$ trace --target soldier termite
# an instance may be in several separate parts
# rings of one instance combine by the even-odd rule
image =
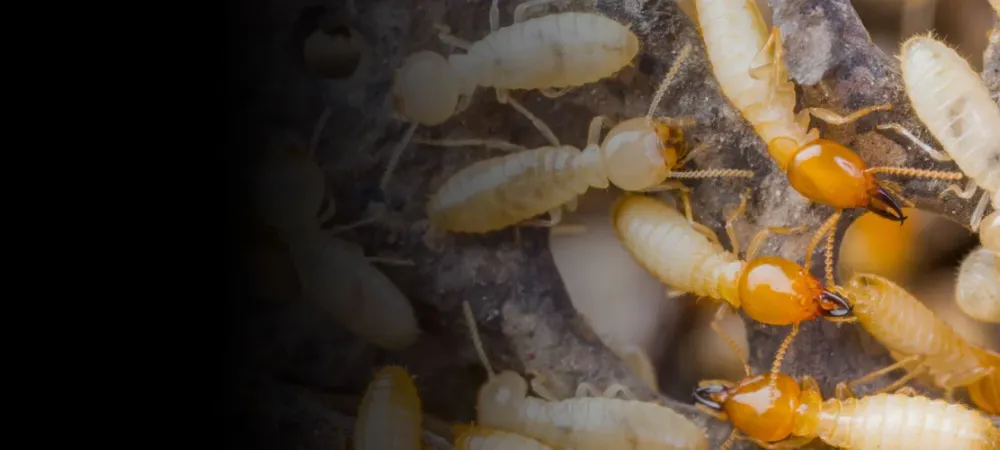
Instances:
[[[596,13],[568,12],[525,19],[528,8],[549,3],[554,0],[528,0],[515,8],[513,25],[500,28],[498,0],[492,0],[490,12],[490,34],[475,43],[464,42],[442,30],[440,37],[444,42],[465,50],[466,54],[453,54],[446,58],[434,52],[422,51],[409,56],[395,75],[392,95],[397,111],[412,124],[403,139],[394,150],[382,181],[382,189],[386,188],[397,160],[412,136],[417,125],[431,126],[440,124],[467,107],[477,87],[494,87],[498,102],[509,104],[533,123],[553,147],[560,147],[559,140],[547,125],[510,96],[508,90],[538,90],[547,97],[555,98],[566,92],[553,89],[580,86],[610,76],[631,62],[639,50],[639,39],[624,25]]]
[[[910,372],[880,391],[887,391],[905,384],[909,380],[926,372],[932,377],[935,385],[944,389],[949,400],[955,388],[966,387],[972,400],[978,407],[991,414],[1000,414],[1000,355],[967,342],[946,323],[935,316],[933,312],[901,287],[884,278],[870,274],[855,274],[844,287],[849,294],[857,320],[873,337],[887,348],[897,362],[851,382],[849,386],[870,380],[899,368],[905,368]]]
[[[579,385],[575,398],[559,400],[553,397],[536,377],[531,383],[532,390],[545,399],[528,396],[528,382],[514,371],[493,372],[479,338],[477,328],[468,302],[463,302],[463,310],[478,354],[489,375],[489,380],[480,388],[476,406],[479,425],[527,436],[555,448],[571,448],[579,450],[598,450],[618,448],[630,448],[708,450],[708,440],[703,430],[682,415],[665,406],[636,400],[627,388],[618,384],[610,386],[600,397],[586,397],[597,393],[595,388],[586,383]],[[634,400],[615,398],[619,393]]]
[[[1000,432],[986,416],[964,406],[902,392],[877,394],[856,399],[843,383],[837,385],[837,397],[823,401],[818,384],[811,376],[803,376],[800,383],[786,374],[777,374],[777,382],[769,382],[766,375],[751,376],[748,370],[747,377],[737,383],[721,380],[703,380],[693,392],[697,407],[710,415],[733,424],[734,431],[721,450],[726,449],[741,434],[761,447],[772,449],[802,447],[817,438],[834,447],[857,450],[915,450],[929,448],[941,448],[971,450],[994,450],[1000,447]]]
[[[530,450],[552,450],[552,447],[530,438],[514,433],[493,429],[478,427],[470,427],[457,436],[454,443],[456,450],[503,450],[507,449]]]
[[[947,180],[963,179],[962,173],[932,171],[900,167],[870,167],[852,150],[833,141],[820,138],[818,130],[809,128],[810,115],[833,125],[847,124],[876,111],[891,109],[891,105],[874,105],[843,116],[824,108],[806,108],[795,114],[796,97],[794,85],[789,81],[784,61],[780,29],[774,26],[770,34],[754,0],[696,0],[698,23],[714,73],[724,94],[752,125],[767,145],[769,154],[786,174],[790,184],[796,191],[811,201],[833,207],[837,210],[819,229],[808,249],[806,265],[810,263],[813,251],[826,233],[834,229],[843,209],[866,208],[883,217],[900,222],[906,219],[899,205],[890,193],[890,184],[878,181],[874,176],[880,173]]]
[[[975,194],[977,185],[985,191],[970,220],[971,228],[977,229],[992,196],[993,208],[1000,211],[1000,110],[980,77],[957,52],[930,35],[918,35],[907,40],[902,46],[900,60],[905,89],[915,112],[945,151],[938,151],[898,123],[884,124],[878,128],[895,130],[913,142],[935,160],[942,161],[952,160],[971,179],[964,189],[951,184],[941,195],[951,192],[966,200]]]
[[[634,191],[662,190],[683,187],[678,181],[670,179],[725,177],[753,177],[750,170],[714,169],[691,171],[671,171],[687,163],[695,152],[688,152],[679,125],[689,122],[684,119],[652,117],[658,102],[690,52],[691,46],[687,45],[682,50],[661,84],[646,116],[628,119],[614,126],[601,143],[600,134],[605,117],[596,117],[591,121],[586,148],[582,151],[572,146],[547,146],[477,162],[450,177],[431,198],[427,206],[427,214],[433,226],[446,231],[483,233],[522,223],[540,214],[549,213],[549,220],[533,222],[545,226],[553,226],[561,221],[562,209],[575,209],[577,197],[590,188],[607,188],[611,182],[623,190]],[[462,141],[464,145],[474,144],[491,145],[490,141]],[[452,145],[449,141],[422,141],[429,144]]]
[[[421,401],[412,379],[404,368],[396,366],[387,366],[378,370],[367,388],[360,405],[354,431],[353,448],[359,450],[418,450],[422,448]]]
[[[792,331],[782,344],[779,353],[784,353],[798,331],[799,323],[821,317],[837,322],[851,320],[851,307],[847,301],[832,290],[826,288],[803,267],[790,260],[777,257],[756,257],[767,233],[787,234],[796,230],[776,227],[761,230],[750,243],[745,261],[738,259],[739,249],[732,223],[745,210],[747,195],[743,196],[739,206],[726,221],[726,229],[734,250],[728,253],[720,244],[711,241],[678,211],[659,201],[646,196],[626,194],[612,207],[612,220],[621,242],[636,260],[665,284],[676,290],[724,301],[734,308],[740,308],[753,320],[772,325],[793,325]],[[729,340],[714,321],[712,328],[725,339]],[[718,317],[727,310],[722,306]]]
[[[963,312],[971,317],[984,322],[1000,323],[1000,211],[995,211],[980,223],[979,235],[982,245],[971,252],[963,261],[959,269],[956,285],[955,294],[956,303]]]

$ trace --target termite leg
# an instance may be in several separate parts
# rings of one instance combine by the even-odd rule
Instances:
[[[759,252],[765,239],[771,234],[787,235],[804,231],[809,227],[805,226],[800,226],[798,227],[768,227],[761,230],[752,238],[745,257],[745,260],[749,261],[754,259]]]
[[[950,376],[943,380],[941,384],[944,389],[952,389],[972,384],[992,374],[994,369],[992,368],[977,367],[976,368],[961,374]]]
[[[892,383],[871,393],[870,395],[875,395],[895,391],[905,386],[906,383],[927,371],[928,366],[922,365],[917,368],[909,372]]]
[[[812,257],[819,243],[827,232],[832,232],[842,213],[839,210],[829,217],[824,224],[822,224],[808,246],[803,264],[803,265],[807,272],[811,265]]]
[[[603,116],[597,116],[592,119],[588,129],[587,147],[600,145],[601,133],[604,125],[608,119]]]
[[[685,153],[682,158],[676,163],[675,167],[682,167],[693,159],[694,156],[702,151],[707,148],[708,148],[708,144],[702,143],[693,149]]]
[[[774,65],[777,59],[772,52],[781,36],[778,36],[779,30],[777,27],[773,27],[769,36],[763,47],[756,54],[751,61],[748,72],[751,77],[758,80],[765,78],[768,74],[768,70],[774,70]]]
[[[835,388],[835,397],[839,400],[844,400],[848,399],[855,398],[855,395],[845,382],[839,382]]]
[[[945,152],[937,150],[917,137],[911,132],[900,124],[896,123],[891,123],[887,124],[880,124],[876,126],[877,129],[882,130],[892,130],[905,137],[929,155],[933,159],[941,162],[950,161],[952,158]]]
[[[734,222],[744,214],[751,191],[748,187],[740,198],[740,202],[736,209],[730,214],[725,223],[725,229],[731,245],[732,253],[738,256],[739,254],[739,244],[734,227]]]
[[[530,120],[533,124],[550,143],[553,146],[560,147],[560,142],[548,125],[528,110],[517,101],[509,96],[509,92],[505,89],[496,89],[496,94],[498,102],[504,104],[510,104],[516,110]]]
[[[538,227],[551,228],[557,226],[562,220],[562,207],[557,207],[548,211],[549,219],[530,219],[522,222],[517,226],[522,227]]]
[[[620,395],[627,400],[638,401],[638,397],[633,394],[629,388],[619,383],[613,383],[602,393],[600,395],[601,397],[606,398],[615,398]]]
[[[494,139],[466,139],[444,140],[437,140],[418,138],[413,138],[412,142],[423,145],[443,147],[471,147],[480,146],[490,149],[511,152],[516,152],[527,151],[528,149],[522,146],[507,141]]]
[[[972,215],[970,219],[970,225],[973,230],[978,230],[981,222],[985,214],[986,209],[990,199],[989,192],[984,191],[977,206]]]
[[[792,329],[789,334],[781,344],[778,349],[771,371],[771,384],[773,385],[776,383],[777,377],[780,373],[781,366],[785,355],[790,345],[799,332],[799,322],[792,325]]]
[[[436,23],[433,25],[439,30],[438,37],[442,42],[464,50],[471,48],[471,43],[469,42],[451,35],[450,27],[444,24]]]
[[[574,88],[571,87],[561,89],[543,88],[538,90],[542,95],[548,98],[553,99],[558,98],[564,95],[569,92]]]
[[[667,180],[662,183],[658,185],[647,188],[642,189],[638,192],[650,193],[674,190],[687,191],[691,189],[679,181],[673,180]]]
[[[577,388],[574,396],[579,398],[580,397],[599,397],[601,394],[597,388],[591,384],[586,382],[584,382],[579,384]]]
[[[554,395],[544,384],[546,377],[541,373],[533,369],[528,369],[527,374],[532,377],[530,384],[533,391],[541,398],[550,402],[556,402],[560,401],[560,398]]]
[[[349,224],[333,227],[328,230],[331,235],[336,235],[359,227],[367,225],[372,223],[377,222],[382,215],[382,212],[379,212],[368,217],[354,222]]]
[[[686,217],[690,225],[693,229],[707,238],[713,243],[721,247],[721,242],[715,232],[710,228],[698,222],[694,221],[692,211],[690,199],[690,188],[680,185],[677,188]],[[660,187],[664,186],[668,183],[660,184]]]
[[[967,200],[973,197],[978,188],[978,186],[975,180],[970,179],[967,183],[964,189],[955,184],[951,184],[939,194],[938,198],[942,198],[949,193],[954,193],[954,195],[962,199]]]
[[[921,364],[923,357],[919,355],[914,355],[900,360],[888,366],[873,371],[849,382],[845,384],[849,389],[853,390],[857,385],[862,384],[889,373],[897,369],[902,368],[908,364],[912,364],[914,363]]]
[[[752,371],[748,363],[747,357],[742,350],[736,343],[721,327],[721,321],[729,310],[729,304],[722,304],[717,310],[713,319],[710,325],[712,329],[730,348],[737,356],[744,368],[746,376],[750,376]]]
[[[402,139],[396,145],[393,149],[387,166],[380,181],[380,189],[385,196],[387,193],[387,188],[391,179],[395,169],[403,152],[410,142],[417,127],[417,123],[412,123],[406,130]]]
[[[471,309],[469,302],[467,300],[462,302],[463,314],[467,324],[478,358],[486,371],[490,379],[494,378],[496,374],[491,365],[487,357],[478,332],[478,327]]]
[[[883,104],[866,107],[843,116],[831,110],[825,108],[815,107],[808,108],[809,113],[813,116],[829,124],[836,125],[844,125],[855,121],[876,111],[884,111],[893,109],[891,104]]]
[[[515,9],[513,19],[513,23],[518,23],[523,21],[527,19],[527,13],[529,8],[540,6],[550,3],[554,2],[556,0],[530,0],[525,2],[518,5]],[[494,0],[494,4],[496,4],[496,0]],[[495,29],[492,31],[496,31]]]
[[[908,396],[913,397],[921,395],[915,389],[909,386],[903,386],[894,392],[895,394]],[[949,398],[947,401],[952,402]]]

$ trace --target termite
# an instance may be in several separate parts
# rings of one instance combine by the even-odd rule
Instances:
[[[503,450],[507,449],[530,450],[552,450],[552,447],[530,438],[518,434],[495,429],[479,427],[470,427],[456,438],[454,443],[456,450]]]
[[[586,383],[581,384],[576,391],[576,398],[558,400],[542,385],[539,378],[532,378],[531,387],[541,398],[528,396],[528,382],[516,372],[507,370],[498,374],[493,371],[480,341],[477,328],[468,302],[463,302],[463,309],[477,353],[489,376],[489,380],[480,388],[476,407],[478,424],[485,427],[519,434],[539,441],[553,448],[571,448],[579,450],[598,450],[620,448],[677,449],[708,450],[708,440],[703,430],[682,415],[669,408],[658,404],[638,401],[628,388],[618,384],[611,385],[600,396],[586,397],[598,393],[594,387]],[[620,394],[631,400],[616,398]]]
[[[744,194],[738,207],[727,219],[725,227],[733,248],[732,253],[708,238],[677,210],[660,201],[642,195],[626,194],[613,205],[611,214],[614,227],[624,247],[647,270],[673,289],[723,301],[733,308],[741,309],[754,320],[771,325],[792,325],[792,330],[780,347],[783,355],[797,334],[800,323],[821,317],[834,322],[849,321],[852,314],[850,304],[831,286],[827,288],[804,267],[790,260],[774,256],[756,257],[768,233],[787,234],[801,229],[774,227],[763,229],[753,237],[743,261],[738,258],[740,250],[733,226],[735,219],[745,211],[748,195]],[[711,327],[726,340],[732,342],[718,326],[718,321],[727,308],[723,305]]]
[[[422,51],[409,56],[395,75],[392,96],[397,112],[411,123],[403,139],[394,150],[382,181],[383,191],[387,185],[396,162],[418,125],[431,126],[441,124],[468,106],[477,87],[494,87],[498,102],[508,104],[530,120],[553,147],[560,147],[559,140],[547,125],[510,96],[508,90],[537,90],[548,98],[556,98],[567,92],[556,88],[569,88],[593,82],[612,75],[630,63],[640,49],[639,40],[629,27],[599,14],[587,12],[567,12],[526,19],[529,8],[550,3],[555,0],[529,0],[515,7],[512,25],[500,28],[498,0],[493,0],[490,9],[490,34],[473,44],[450,35],[446,27],[441,27],[439,38],[446,43],[465,50],[466,54],[452,54],[448,58],[430,51]]]
[[[725,450],[740,435],[764,448],[799,448],[818,438],[827,444],[839,448],[858,450],[913,450],[929,448],[941,448],[969,450],[994,450],[1000,447],[1000,432],[987,416],[963,406],[917,395],[908,387],[891,394],[885,393],[855,398],[843,383],[838,384],[835,398],[823,400],[817,381],[807,374],[799,382],[784,373],[778,374],[776,383],[765,375],[751,375],[748,369],[746,378],[736,383],[724,380],[705,380],[700,382],[693,395],[697,408],[720,420],[732,422],[734,430],[721,449]]]
[[[807,251],[806,265],[811,261],[812,253],[824,235],[834,229],[844,209],[866,208],[884,218],[901,222],[906,219],[898,203],[891,193],[891,183],[881,182],[874,177],[880,173],[945,180],[963,179],[962,173],[924,170],[901,167],[869,167],[853,150],[836,142],[820,138],[818,128],[808,128],[811,116],[833,125],[848,124],[874,112],[892,109],[891,104],[870,106],[844,116],[825,108],[811,107],[795,113],[796,97],[794,84],[790,81],[784,61],[780,28],[773,27],[770,34],[754,0],[696,0],[696,7],[698,24],[714,74],[725,96],[754,127],[757,133],[767,145],[768,152],[787,177],[791,186],[808,200],[833,207],[837,210],[819,229]]]
[[[908,139],[934,159],[940,161],[952,160],[971,179],[964,189],[956,185],[949,185],[941,195],[951,192],[963,199],[970,199],[979,186],[984,192],[970,220],[971,228],[977,229],[992,196],[994,210],[1000,210],[1000,115],[1000,111],[982,80],[965,59],[949,46],[930,35],[917,35],[903,43],[899,58],[906,92],[915,112],[944,150],[938,151],[898,123],[878,125],[880,129],[892,129]]]
[[[1000,323],[1000,212],[994,211],[981,222],[979,234],[982,245],[971,252],[963,261],[959,269],[956,285],[955,294],[956,303],[964,313],[980,321],[995,323]]]
[[[360,450],[420,450],[422,446],[422,422],[421,401],[412,378],[401,366],[386,366],[378,370],[369,385],[361,401],[356,424],[354,429],[353,448]]]
[[[852,303],[855,317],[863,328],[890,351],[896,363],[868,374],[847,384],[853,386],[870,380],[899,368],[905,368],[910,372],[878,392],[884,392],[903,385],[913,378],[926,373],[932,377],[935,385],[944,389],[948,399],[952,398],[954,388],[966,387],[974,404],[990,414],[1000,414],[1000,354],[969,343],[919,301],[901,287],[886,279],[876,275],[859,273],[854,275],[844,287]]]
[[[692,171],[672,171],[688,162],[695,151],[688,152],[680,125],[691,122],[683,118],[652,118],[657,104],[691,50],[688,44],[682,50],[661,84],[646,116],[628,119],[614,126],[601,143],[600,136],[606,117],[596,116],[590,123],[587,145],[583,151],[569,145],[541,147],[477,162],[450,177],[431,198],[425,210],[434,228],[452,232],[485,233],[525,222],[535,216],[548,212],[549,220],[530,222],[544,226],[553,226],[560,223],[563,209],[572,211],[576,206],[577,198],[590,188],[607,188],[610,182],[627,191],[663,190],[684,187],[678,181],[667,178],[753,177],[750,170],[716,169]],[[496,145],[488,141],[463,141],[462,144]],[[451,145],[450,141],[422,141],[429,144]]]

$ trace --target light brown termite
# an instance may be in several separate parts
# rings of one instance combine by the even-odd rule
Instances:
[[[1000,414],[1000,354],[969,343],[916,298],[894,283],[875,274],[854,274],[845,287],[857,320],[873,337],[887,348],[898,362],[852,381],[849,386],[865,382],[900,368],[905,368],[910,372],[878,392],[887,392],[922,374],[929,374],[936,385],[944,390],[949,400],[954,389],[966,386],[975,405],[991,414]]]
[[[354,431],[353,448],[359,450],[422,450],[421,401],[414,382],[406,370],[398,366],[387,366],[380,368],[369,384],[360,405]]]
[[[593,82],[612,75],[630,63],[640,49],[639,40],[628,27],[600,14],[588,12],[567,12],[526,19],[528,8],[549,4],[554,0],[528,0],[515,8],[513,25],[500,28],[498,0],[492,0],[490,12],[490,34],[476,42],[471,43],[452,37],[444,26],[439,36],[442,41],[465,50],[466,54],[453,54],[447,58],[434,52],[422,51],[409,56],[396,73],[392,94],[398,113],[411,123],[405,137],[396,147],[382,180],[383,191],[387,185],[399,155],[408,143],[417,125],[431,126],[441,124],[468,106],[477,87],[495,87],[498,102],[510,105],[532,122],[553,147],[560,147],[559,140],[547,125],[510,96],[508,90],[538,90],[547,97],[556,98],[567,92],[555,88],[569,88]]]
[[[575,398],[560,400],[551,395],[538,378],[532,380],[531,387],[541,398],[528,396],[528,382],[517,373],[509,370],[496,374],[491,367],[480,342],[476,325],[468,303],[464,302],[463,307],[476,350],[489,375],[489,380],[480,388],[476,405],[478,425],[519,434],[539,441],[554,448],[571,448],[579,450],[600,450],[622,448],[708,450],[708,440],[703,430],[682,415],[662,405],[637,400],[626,387],[617,384],[610,386],[599,397],[595,388],[586,383],[579,385]],[[626,400],[615,398],[620,394],[632,399]]]
[[[457,450],[552,450],[552,447],[530,438],[518,434],[495,429],[479,427],[469,427],[456,438],[454,443]]]
[[[901,222],[906,219],[899,204],[890,193],[892,183],[876,179],[875,175],[880,173],[943,180],[958,180],[964,178],[964,174],[899,167],[870,167],[851,149],[836,142],[820,138],[818,129],[808,127],[811,116],[833,125],[849,124],[876,111],[891,109],[892,105],[874,105],[843,116],[825,108],[807,108],[795,113],[796,97],[794,84],[789,80],[783,57],[783,49],[780,29],[774,26],[769,34],[755,0],[696,0],[698,24],[714,74],[727,98],[754,127],[767,146],[768,152],[788,178],[790,185],[808,200],[833,207],[836,211],[818,230],[807,250],[805,265],[810,264],[815,249],[825,235],[834,229],[844,209],[865,208],[885,218]],[[827,282],[833,284],[832,272],[827,272]]]
[[[454,174],[440,187],[427,204],[427,214],[433,227],[454,232],[481,233],[503,229],[548,212],[549,220],[528,222],[545,226],[553,226],[561,222],[562,209],[575,210],[577,197],[591,188],[607,188],[611,183],[626,191],[647,191],[684,188],[678,181],[669,179],[725,177],[753,177],[749,170],[715,169],[692,171],[672,171],[689,161],[694,152],[687,152],[683,135],[678,125],[685,123],[685,119],[653,118],[652,113],[692,48],[687,44],[683,49],[664,79],[646,117],[631,118],[615,125],[601,143],[600,134],[605,117],[595,117],[590,124],[587,145],[583,151],[571,146],[547,146],[480,161]],[[449,141],[423,141],[431,144],[450,145]],[[490,141],[478,141],[484,145],[490,145]]]

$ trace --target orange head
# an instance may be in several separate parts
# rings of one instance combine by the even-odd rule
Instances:
[[[841,296],[824,288],[821,282],[807,272],[805,268],[787,259],[776,257],[761,257],[748,262],[740,274],[738,282],[740,304],[745,313],[758,322],[774,325],[788,325],[814,319],[821,316],[829,318],[843,318],[852,314],[851,305]]]
[[[840,209],[859,208],[866,208],[883,217],[902,223],[906,219],[898,203],[888,192],[879,185],[873,174],[867,171],[867,164],[852,150],[833,141],[822,139],[817,139],[803,146],[795,153],[787,167],[787,175],[792,188],[810,200]]]
[[[745,378],[737,384],[709,381],[700,383],[694,393],[694,400],[702,407],[724,415],[734,426],[748,436],[767,442],[774,442],[790,437],[796,430],[797,412],[800,408],[801,391],[798,383],[790,377],[779,373],[772,388],[769,373]]]
[[[667,177],[671,170],[678,163],[678,156],[684,149],[684,139],[682,130],[657,120],[644,117],[638,117],[621,122],[611,129],[601,145],[601,156],[609,181],[625,191],[637,191],[661,184]]]

